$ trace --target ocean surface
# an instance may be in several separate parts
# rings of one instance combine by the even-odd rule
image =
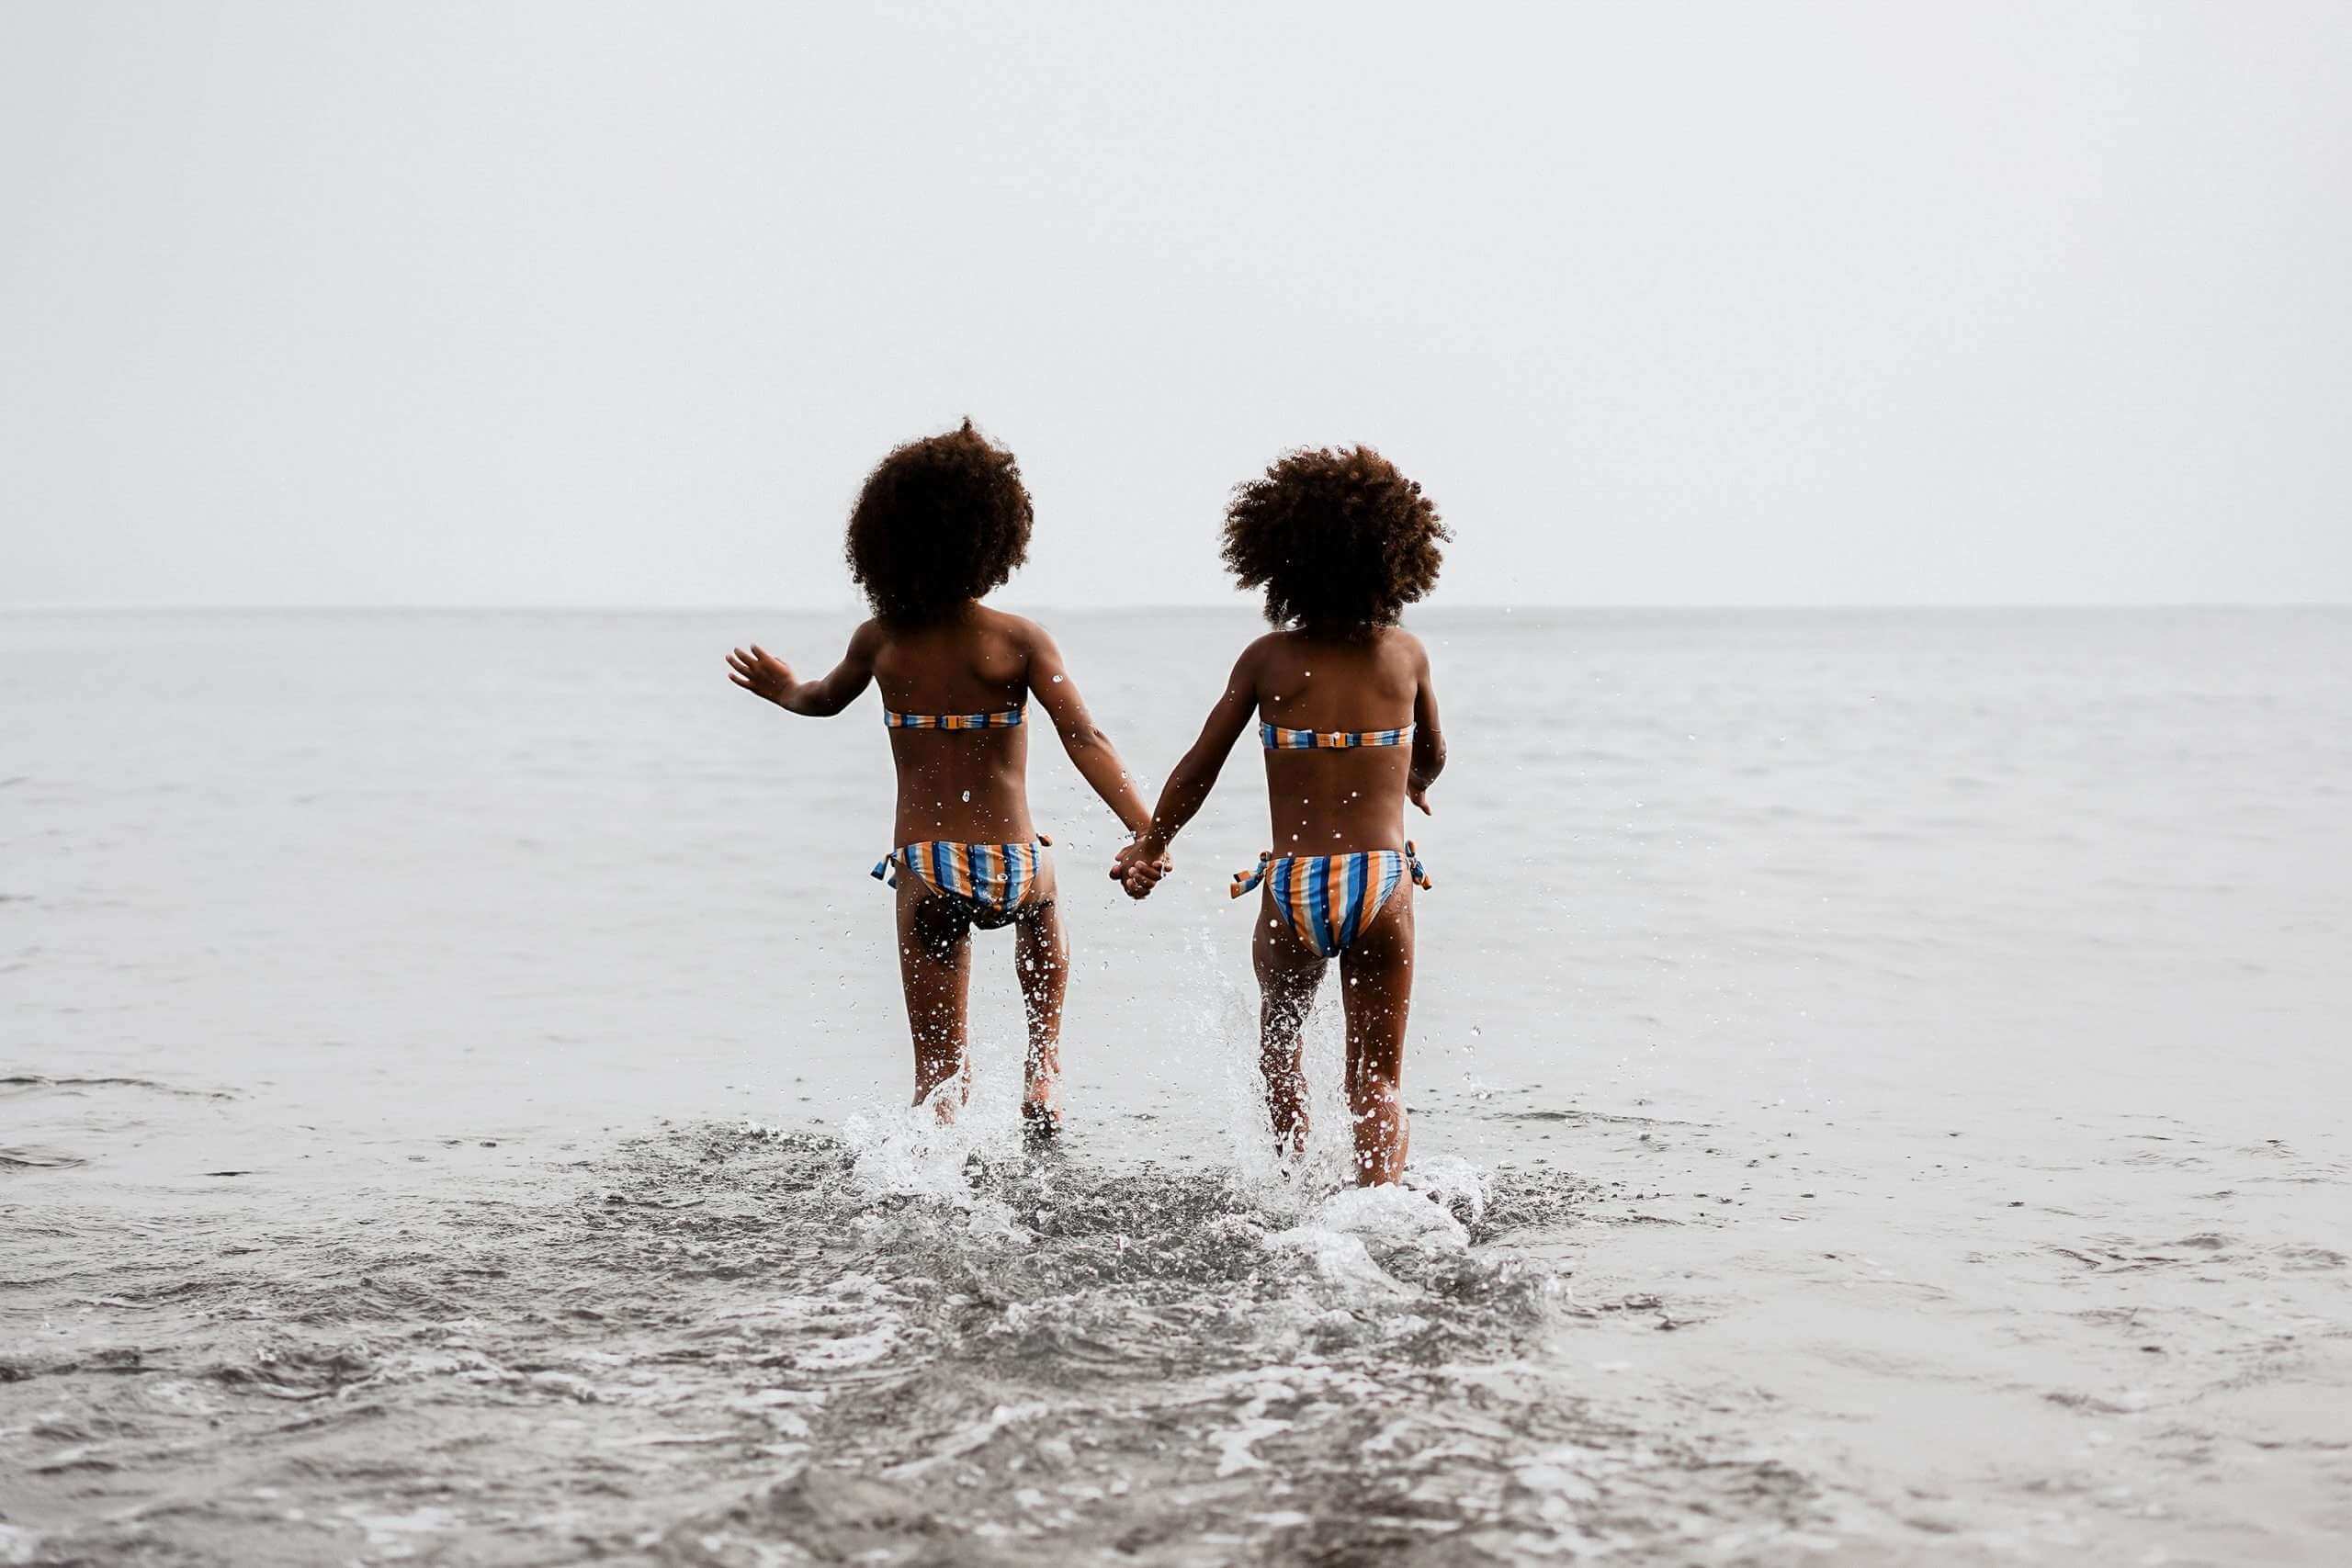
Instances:
[[[1117,835],[1042,731],[1031,764],[1073,932],[1067,1149],[1032,1160],[1016,1137],[1019,1016],[1007,938],[981,939],[975,1104],[952,1133],[913,1120],[887,898],[866,874],[888,842],[888,754],[871,695],[834,722],[794,720],[728,685],[722,653],[753,638],[814,670],[839,651],[848,618],[769,613],[0,614],[0,1563],[1326,1564],[2341,1564],[2352,1546],[2352,612],[1429,613],[1453,761],[1416,834],[1431,871],[1407,1075],[1415,1167],[1405,1190],[1340,1191],[1333,1023],[1317,1021],[1317,1144],[1303,1176],[1274,1168],[1255,1101],[1248,920],[1224,887],[1265,843],[1258,759],[1238,753],[1160,895],[1131,906],[1102,874]],[[1244,613],[1049,614],[1094,710],[1156,786],[1255,626]]]

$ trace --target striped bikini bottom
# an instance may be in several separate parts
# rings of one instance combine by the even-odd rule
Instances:
[[[1326,959],[1340,953],[1376,916],[1407,874],[1423,889],[1433,886],[1410,841],[1404,850],[1374,850],[1328,856],[1274,858],[1271,851],[1261,854],[1255,870],[1235,874],[1230,895],[1238,898],[1264,884],[1273,903],[1287,915],[1293,930],[1302,941]]]
[[[895,890],[900,871],[913,875],[927,890],[954,903],[981,930],[993,930],[1045,907],[1035,899],[1042,867],[1040,842],[1004,844],[970,844],[942,840],[910,843],[895,849],[873,868],[872,875]]]

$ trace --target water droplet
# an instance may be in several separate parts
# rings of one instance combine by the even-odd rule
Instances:
[[[971,798],[971,792],[967,789],[962,792],[961,796],[962,801],[968,803]]]
[[[1058,684],[1064,683],[1065,678],[1062,674],[1056,674],[1051,679],[1053,683]]]
[[[1470,1027],[1470,1032],[1473,1037],[1482,1037],[1483,1031],[1481,1026],[1475,1024]]]

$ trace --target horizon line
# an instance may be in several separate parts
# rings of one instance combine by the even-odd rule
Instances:
[[[1614,612],[2053,610],[2124,612],[2147,610],[2240,609],[2310,610],[2352,608],[2352,597],[2334,599],[2248,599],[2111,601],[2036,600],[1729,601],[1634,602],[1476,600],[1415,607],[1415,614],[1446,614],[1453,611]],[[0,603],[0,614],[755,614],[857,615],[864,605],[741,603],[636,604],[582,602],[282,602],[231,603]],[[1027,607],[1051,614],[1131,614],[1140,612],[1256,612],[1254,604],[1235,602],[1170,601],[1117,604],[1041,602]]]

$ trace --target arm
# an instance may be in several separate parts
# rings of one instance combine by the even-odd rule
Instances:
[[[1069,757],[1083,779],[1133,832],[1141,832],[1150,818],[1133,776],[1128,773],[1107,735],[1093,721],[1074,682],[1069,679],[1059,649],[1042,627],[1029,626],[1028,682],[1031,694],[1051,719]]]
[[[838,714],[860,694],[872,681],[874,660],[883,637],[877,624],[868,620],[854,633],[841,662],[822,679],[805,682],[797,681],[787,665],[757,645],[731,650],[728,660],[732,682],[791,712],[804,716],[825,717]]]
[[[1431,813],[1426,792],[1443,771],[1447,755],[1427,651],[1417,645],[1418,681],[1415,703],[1415,731],[1407,795],[1408,799],[1427,815]]]
[[[1225,691],[1210,711],[1198,739],[1169,776],[1148,826],[1135,843],[1121,852],[1110,874],[1124,882],[1132,897],[1143,897],[1166,872],[1164,863],[1170,842],[1204,805],[1235,744],[1257,710],[1259,644],[1252,644],[1235,664]]]

